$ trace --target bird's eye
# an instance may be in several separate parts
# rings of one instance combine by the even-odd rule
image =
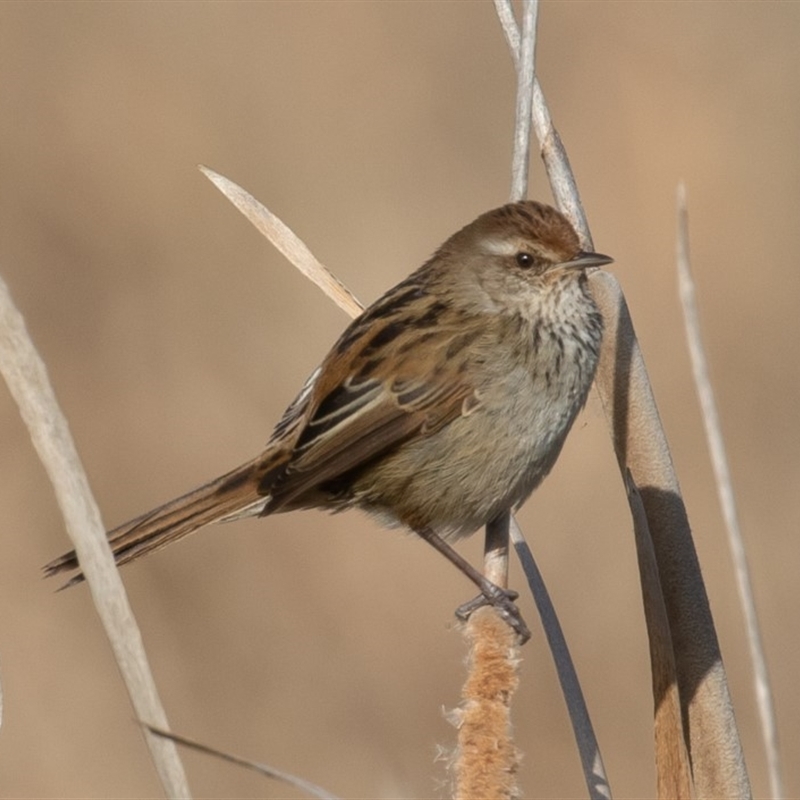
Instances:
[[[516,261],[519,266],[523,268],[530,268],[534,263],[534,257],[530,253],[526,252],[520,252],[516,254]]]

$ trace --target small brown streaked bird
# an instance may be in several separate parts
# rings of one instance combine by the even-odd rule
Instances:
[[[363,509],[389,525],[409,527],[445,555],[478,586],[485,601],[495,606],[524,640],[529,634],[513,601],[517,595],[488,581],[444,540],[468,535],[522,504],[553,467],[575,417],[584,404],[596,370],[603,329],[602,318],[587,285],[586,270],[612,263],[608,256],[581,251],[575,231],[559,211],[535,201],[521,201],[487,212],[449,238],[424,265],[379,299],[350,324],[278,422],[265,450],[252,460],[201,487],[112,530],[107,536],[118,564],[124,564],[171,543],[211,523],[306,508]],[[74,551],[47,564],[47,576],[80,568]],[[67,585],[83,580],[79,572]]]

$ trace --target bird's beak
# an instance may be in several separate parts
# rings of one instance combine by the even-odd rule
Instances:
[[[613,258],[599,253],[592,252],[580,251],[574,258],[569,261],[560,263],[558,267],[570,269],[579,269],[583,270],[591,268],[598,268],[613,263]]]

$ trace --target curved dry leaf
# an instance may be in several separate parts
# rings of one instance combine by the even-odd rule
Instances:
[[[301,239],[275,215],[249,193],[231,180],[200,164],[199,169],[270,242],[302,273],[318,286],[341,308],[353,318],[363,310],[363,306],[344,284],[320,262],[315,257]]]

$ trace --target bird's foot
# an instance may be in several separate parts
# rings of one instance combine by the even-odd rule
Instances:
[[[515,602],[519,595],[516,591],[504,589],[491,582],[486,581],[481,593],[471,600],[458,607],[455,612],[456,617],[462,621],[466,621],[476,609],[486,606],[492,606],[504,621],[512,628],[519,638],[519,644],[523,645],[530,639],[531,634]]]

